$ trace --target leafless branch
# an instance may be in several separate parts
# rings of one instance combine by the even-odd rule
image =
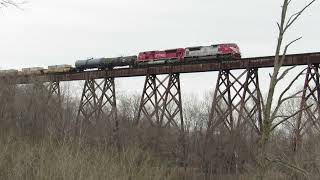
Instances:
[[[298,38],[292,41],[286,45],[282,56],[280,61],[279,65],[282,66],[285,59],[288,48],[294,43],[299,40],[303,38],[301,37]]]
[[[296,171],[302,174],[308,179],[309,179],[309,177],[308,172],[301,168],[290,163],[284,161],[279,158],[272,160],[268,159],[269,161],[273,163],[277,163],[282,165],[288,168]]]
[[[294,98],[298,98],[300,96],[296,96],[299,94],[304,90],[300,90],[302,91],[299,91],[287,97],[280,100],[280,97],[278,103],[275,109],[272,114],[271,118],[272,122],[277,116],[276,115],[278,112],[282,104],[286,101]]]
[[[278,81],[282,80],[290,71],[296,67],[297,66],[293,66],[289,68],[284,71],[277,80]]]
[[[12,6],[18,9],[23,10],[21,7],[21,5],[27,3],[26,1],[18,1],[20,2],[13,0],[0,0],[0,9],[4,7],[6,8]]]
[[[296,83],[296,81],[303,73],[307,68],[306,68],[302,70],[290,83],[286,88],[280,95],[278,102],[281,101],[286,92],[290,89],[291,89],[291,88],[294,83],[295,81]]]
[[[279,22],[277,22],[278,30],[281,31],[281,26],[280,26]]]
[[[299,14],[299,12],[297,13],[292,14],[288,21],[287,20],[286,28],[289,24],[289,22],[291,22],[293,18]]]
[[[300,11],[292,15],[289,19],[285,27],[283,32],[284,32],[296,21],[307,8],[313,4],[316,0],[313,0],[308,4]]]
[[[274,117],[274,119],[281,118],[287,118],[289,116],[287,115],[278,115]]]
[[[306,69],[306,68],[300,72],[290,83],[284,90],[280,95],[276,107],[271,116],[271,119],[275,119],[274,118],[278,112],[279,109],[282,103],[289,99],[294,97],[303,91],[298,91],[298,92],[288,97],[284,98],[283,98],[284,96],[293,85],[296,81],[303,73]]]
[[[291,122],[289,121],[285,122],[293,128],[295,128],[295,125]]]
[[[310,105],[302,109],[300,109],[294,113],[288,116],[274,125],[272,126],[271,131],[272,131],[278,126],[289,119],[295,116],[299,113],[303,111],[308,109],[314,105]]]

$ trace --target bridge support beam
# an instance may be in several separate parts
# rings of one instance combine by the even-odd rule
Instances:
[[[49,84],[48,88],[49,92],[48,97],[48,101],[52,100],[53,97],[56,96],[58,103],[58,105],[61,105],[61,97],[60,82],[58,81],[50,81]]]
[[[117,113],[116,94],[114,78],[105,78],[101,83],[103,84],[102,87],[100,85],[101,95],[98,102],[98,117],[103,119],[107,119],[116,132],[119,130],[119,122],[117,117]]]
[[[79,107],[77,117],[76,125],[79,131],[79,135],[83,134],[82,128],[83,122],[94,127],[97,122],[97,120],[102,119],[107,119],[110,123],[114,123],[114,129],[117,131],[119,127],[117,116],[117,114],[115,88],[114,78],[105,78],[99,82],[94,79],[89,79],[85,81],[83,90]]]
[[[58,81],[50,81],[48,87],[47,86],[48,92],[47,104],[51,107],[55,109],[54,114],[55,112],[57,116],[55,116],[61,120],[62,120],[63,116],[62,107],[61,91],[60,86],[60,82]]]
[[[254,68],[255,69],[247,69],[238,76],[236,76],[229,71],[231,70],[223,70],[219,71],[219,73],[213,99],[211,110],[209,117],[208,131],[212,133],[219,124],[223,123],[227,130],[231,132],[238,128],[242,128],[248,121],[248,120],[253,124],[257,131],[260,126],[262,119],[261,99],[261,95],[259,86],[258,73],[258,69]]]
[[[306,130],[310,128],[311,126],[320,131],[320,120],[319,122],[320,114],[320,85],[319,64],[309,64],[307,70],[303,89],[302,94],[300,105],[300,110],[303,110],[299,112],[295,126],[293,138],[293,151],[297,151],[301,148],[302,144],[302,138],[306,132]],[[311,107],[309,105],[313,104]]]
[[[139,109],[136,123],[140,126],[146,121],[153,127],[165,128],[170,127],[175,127],[183,131],[184,127],[183,117],[182,110],[181,91],[180,86],[180,74],[170,74],[161,79],[156,75],[147,75],[145,81],[144,87],[142,95]],[[177,118],[179,119],[177,122]]]
[[[186,144],[182,106],[181,92],[180,83],[180,74],[170,74],[163,77],[155,75],[147,75],[146,77],[137,118],[136,125],[140,127],[150,127],[155,134],[148,134],[147,136],[152,139],[151,142],[153,150],[160,154],[164,153],[164,154],[168,155],[168,151],[170,144],[163,145],[162,140],[168,138],[175,139],[175,143],[170,145],[174,146],[171,148],[177,148],[177,151],[182,151],[179,157],[174,156],[174,158],[177,158],[177,161],[182,162],[184,167],[187,167],[185,162],[187,158],[186,155],[187,155]],[[180,145],[177,147],[176,145]]]
[[[214,94],[211,110],[209,117],[206,139],[205,155],[204,155],[208,165],[206,171],[209,170],[209,159],[211,159],[210,150],[206,148],[210,147],[210,142],[214,134],[220,134],[223,127],[230,135],[230,150],[229,154],[230,162],[228,169],[229,173],[236,173],[238,168],[237,163],[237,152],[238,150],[237,145],[238,139],[241,135],[241,131],[248,127],[251,123],[257,132],[259,132],[259,128],[262,122],[261,94],[260,92],[258,76],[258,69],[247,69],[237,76],[229,70],[220,70],[219,73]]]

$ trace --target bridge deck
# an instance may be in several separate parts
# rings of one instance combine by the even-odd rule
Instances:
[[[222,69],[245,69],[249,67],[254,68],[259,68],[272,67],[274,62],[274,56],[266,56],[268,57],[263,57],[245,58],[240,60],[234,61],[214,62],[210,62],[195,64],[184,64],[155,66],[151,67],[127,68],[116,69],[103,71],[94,70],[96,71],[73,72],[50,74],[28,75],[24,75],[10,76],[0,77],[0,79],[4,79],[20,84],[29,83],[35,81],[45,82],[54,81],[70,81],[92,79],[99,79],[107,77],[121,77],[144,76],[150,74],[158,74],[181,73],[206,72],[209,71],[218,71]],[[314,53],[297,54],[287,55],[283,66],[305,65],[310,64],[320,64],[320,52]]]

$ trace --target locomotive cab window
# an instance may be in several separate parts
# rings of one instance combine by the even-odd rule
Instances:
[[[192,47],[187,49],[189,49],[189,51],[198,51],[202,48],[200,47]]]

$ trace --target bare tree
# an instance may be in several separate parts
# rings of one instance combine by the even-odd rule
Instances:
[[[0,0],[0,9],[2,8],[6,8],[11,6],[16,8],[21,9],[20,5],[24,4],[25,3],[27,2],[25,1],[9,0]]]
[[[308,8],[317,0],[313,0],[310,2],[299,11],[293,14],[287,19],[288,9],[292,1],[293,0],[284,0],[282,5],[281,20],[277,24],[279,32],[278,37],[275,55],[273,72],[270,76],[271,80],[269,86],[266,102],[262,106],[263,110],[263,114],[262,121],[260,129],[260,139],[259,143],[260,147],[260,158],[259,162],[261,170],[264,171],[267,165],[265,153],[265,146],[268,142],[270,137],[271,132],[278,126],[292,117],[299,113],[297,111],[291,115],[284,117],[279,117],[282,119],[277,122],[278,117],[277,115],[281,105],[286,101],[295,97],[301,92],[296,93],[287,97],[284,97],[285,93],[291,88],[293,83],[302,73],[301,73],[296,77],[294,79],[284,91],[282,92],[274,109],[272,108],[273,104],[274,96],[277,84],[294,68],[294,66],[287,69],[282,72],[280,70],[282,66],[286,59],[286,54],[289,47],[294,43],[303,37],[296,38],[284,46],[283,45],[283,41],[286,33],[299,18],[307,8]],[[264,178],[260,175],[260,179]],[[298,111],[302,111],[300,108]],[[282,55],[280,54],[282,50]]]

